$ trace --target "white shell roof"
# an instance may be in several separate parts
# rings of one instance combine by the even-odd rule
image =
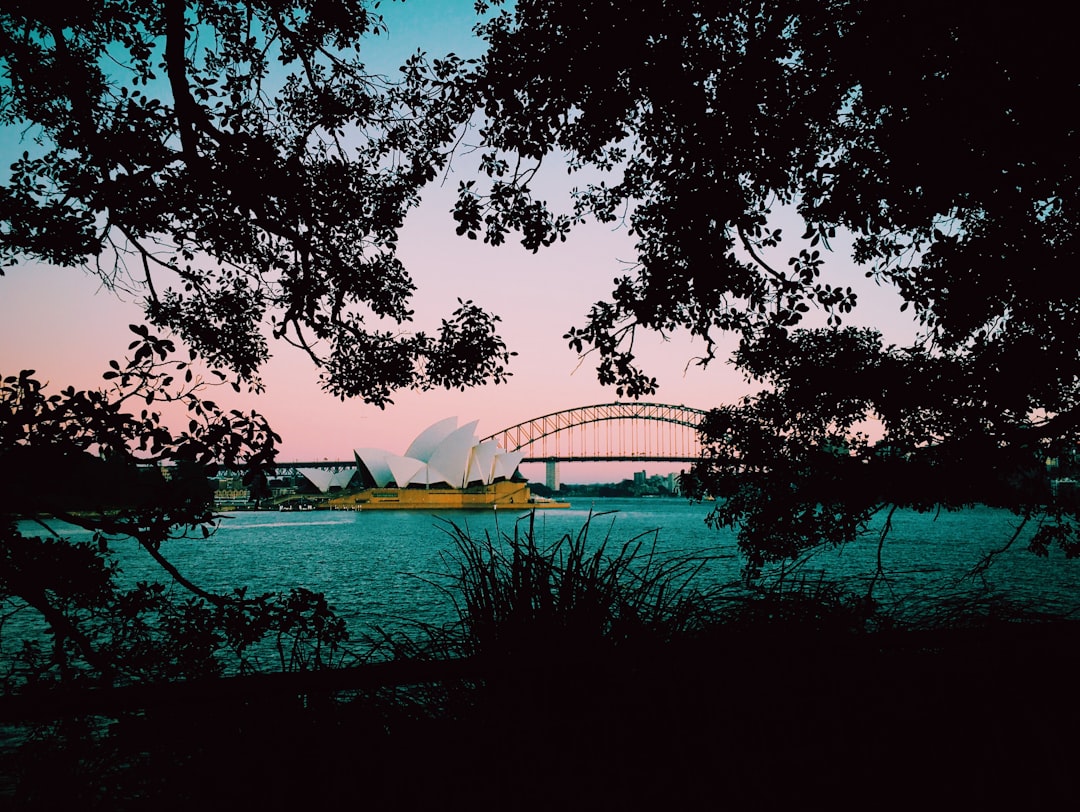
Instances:
[[[401,487],[404,487],[413,480],[416,476],[426,466],[423,461],[407,457],[392,455],[387,455],[386,460],[390,469],[393,473],[391,479]]]
[[[356,468],[349,468],[334,472],[328,470],[316,468],[302,468],[297,471],[307,478],[321,493],[326,493],[333,487],[346,487],[356,472]]]
[[[425,463],[417,474],[411,479],[411,484],[426,485],[435,485],[443,483],[449,484],[451,477],[432,466]]]
[[[466,483],[471,449],[477,444],[475,429],[479,421],[474,421],[450,433],[437,447],[428,460],[430,466],[445,475],[445,481],[455,487],[463,487]]]
[[[438,421],[426,429],[413,440],[404,456],[395,455],[380,449],[364,448],[355,450],[357,461],[363,463],[374,479],[377,487],[386,487],[391,481],[401,488],[411,484],[428,485],[446,483],[455,487],[463,487],[473,482],[489,484],[497,478],[511,478],[524,455],[524,452],[503,452],[495,441],[477,442],[475,431],[478,419],[458,428],[456,416]]]
[[[493,469],[492,479],[501,478],[510,478],[518,467],[521,461],[524,457],[524,452],[521,451],[496,453]]]
[[[359,466],[361,462],[373,478],[377,487],[384,487],[395,478],[392,468],[388,463],[388,456],[385,450],[369,448],[354,449],[354,454]]]
[[[404,456],[429,462],[441,442],[457,428],[457,417],[450,417],[439,421],[427,428],[416,437],[406,451]]]
[[[466,483],[478,481],[488,485],[492,480],[494,471],[494,460],[499,448],[496,441],[491,440],[477,445],[472,448],[469,463],[469,471]]]
[[[331,482],[331,487],[335,486],[344,488],[348,486],[354,475],[357,469],[353,468],[349,468],[336,472],[333,476]]]

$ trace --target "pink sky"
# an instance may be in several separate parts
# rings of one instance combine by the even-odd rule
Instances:
[[[463,421],[478,419],[481,436],[526,420],[563,409],[617,400],[614,392],[598,385],[590,357],[580,362],[561,337],[571,325],[582,325],[590,304],[609,295],[612,281],[633,257],[632,241],[624,231],[596,225],[579,228],[568,241],[532,255],[513,244],[495,248],[457,236],[449,210],[459,177],[452,177],[443,188],[433,188],[421,208],[410,216],[400,242],[400,256],[417,283],[415,329],[431,331],[454,309],[456,298],[469,299],[502,316],[502,336],[516,353],[509,384],[465,391],[399,392],[386,411],[358,402],[343,403],[319,389],[316,370],[305,356],[278,341],[270,346],[274,356],[262,375],[268,391],[259,397],[223,391],[213,399],[230,408],[254,408],[266,415],[283,440],[279,460],[347,459],[353,447],[379,447],[401,453],[418,432],[442,417],[456,416]],[[119,300],[88,273],[78,269],[56,269],[28,263],[8,270],[0,282],[0,375],[31,367],[54,386],[97,387],[109,359],[121,357],[129,340],[127,325],[141,320],[137,302]],[[691,363],[704,347],[677,333],[665,340],[656,335],[640,336],[634,352],[661,386],[653,401],[705,408],[734,400],[750,391],[739,375],[720,358],[704,371]],[[418,25],[396,25],[393,43],[409,52],[420,37],[433,50],[469,50],[450,43],[469,29],[470,16],[446,15],[446,8],[469,11],[472,4],[412,0],[404,7],[390,6],[395,13],[412,12]],[[832,257],[833,279],[858,288],[864,300],[852,321],[910,333],[894,296],[871,285],[838,253]],[[627,477],[644,467],[650,474],[677,471],[681,465],[659,463],[562,465],[563,482],[611,481]],[[551,192],[575,182],[561,170],[551,172]],[[542,465],[524,467],[526,477],[543,479]]]

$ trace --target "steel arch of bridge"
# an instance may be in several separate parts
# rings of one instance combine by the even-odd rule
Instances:
[[[510,451],[525,450],[524,462],[627,461],[661,461],[694,462],[700,458],[701,448],[697,428],[707,411],[678,405],[632,402],[615,402],[568,409],[528,420],[497,432],[483,439],[498,441],[501,446]]]

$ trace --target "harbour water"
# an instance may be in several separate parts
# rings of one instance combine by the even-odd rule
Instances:
[[[452,513],[317,511],[292,512],[246,511],[225,516],[212,536],[169,540],[161,550],[185,576],[210,591],[227,592],[245,586],[249,595],[301,587],[325,593],[331,606],[346,621],[352,640],[361,640],[374,629],[403,630],[417,622],[439,624],[453,619],[453,603],[438,586],[452,569],[455,546],[447,520],[456,522],[476,539],[524,531],[529,513],[513,511]],[[1007,544],[1019,521],[1007,511],[978,507],[954,513],[926,514],[898,510],[882,551],[883,579],[875,586],[874,597],[885,606],[910,613],[952,598],[986,592],[1040,611],[1071,614],[1080,606],[1080,561],[1066,561],[1059,551],[1042,560],[1026,550],[1031,527],[979,578],[969,574],[984,555]],[[695,585],[702,589],[738,584],[741,565],[733,532],[706,527],[710,505],[660,499],[581,499],[570,509],[535,512],[536,541],[542,548],[566,534],[577,535],[588,521],[590,543],[605,542],[612,553],[634,539],[660,556],[697,556],[703,563]],[[784,577],[839,582],[853,591],[864,592],[877,567],[877,525],[861,541],[818,553]],[[131,539],[115,539],[110,545],[117,555],[124,582],[167,581],[167,575]],[[84,531],[69,527],[57,529],[74,539],[86,538]],[[28,524],[21,529],[30,535],[41,531]]]

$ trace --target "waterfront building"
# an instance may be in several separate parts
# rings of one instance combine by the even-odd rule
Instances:
[[[359,448],[354,450],[356,466],[336,473],[305,468],[300,471],[323,493],[339,492],[327,501],[329,507],[360,509],[451,509],[488,508],[499,505],[543,507],[563,507],[567,504],[533,497],[526,481],[516,472],[525,453],[503,449],[495,440],[480,442],[475,431],[478,420],[459,426],[456,416],[437,421],[420,433],[401,455],[379,448]]]

